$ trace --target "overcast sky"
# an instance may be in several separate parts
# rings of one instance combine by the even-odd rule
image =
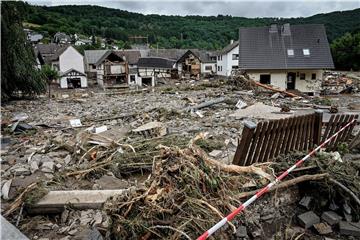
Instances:
[[[221,15],[227,15],[249,17],[305,17],[321,13],[325,13],[334,11],[349,10],[360,8],[360,0],[338,0],[334,1],[318,0],[308,0],[304,1],[292,0],[283,1],[257,0],[246,1],[238,0],[217,1],[213,0],[207,1],[185,0],[178,1],[170,0],[144,0],[140,1],[106,0],[101,1],[97,0],[84,0],[80,1],[66,0],[27,0],[31,4],[52,6],[61,5],[69,5],[73,4],[80,5],[97,5],[106,7],[119,9],[146,14],[182,15],[202,15],[206,16],[223,14]]]

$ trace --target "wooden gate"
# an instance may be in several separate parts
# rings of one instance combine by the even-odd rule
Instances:
[[[255,163],[268,161],[280,155],[296,151],[305,151],[310,149],[319,144],[337,131],[343,126],[354,119],[358,119],[358,115],[352,115],[344,114],[332,115],[328,123],[323,123],[323,115],[322,111],[318,111],[313,114],[292,117],[283,119],[259,122],[257,125],[251,122],[246,122],[243,131],[241,139],[238,144],[234,159],[233,164],[245,166]],[[355,124],[340,134],[328,144],[327,148],[332,149],[339,143],[347,140]]]

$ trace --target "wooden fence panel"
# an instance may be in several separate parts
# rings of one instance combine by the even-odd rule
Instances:
[[[250,122],[246,122],[244,128],[241,139],[238,144],[233,163],[234,164],[245,166],[259,162],[263,162],[271,160],[277,157],[281,154],[286,154],[293,151],[305,151],[311,149],[316,145],[320,144],[320,138],[323,141],[328,138],[352,120],[358,118],[358,115],[348,115],[342,114],[332,115],[328,123],[323,125],[322,119],[323,113],[318,111],[313,114],[306,115],[277,120],[265,121],[255,124]],[[340,134],[329,143],[327,149],[335,148],[338,143],[346,141],[349,137],[355,124],[353,125]]]

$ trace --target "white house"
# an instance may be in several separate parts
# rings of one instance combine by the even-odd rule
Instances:
[[[87,87],[87,80],[84,69],[84,58],[73,46],[68,46],[58,57],[59,64],[60,80],[60,88],[83,88]]]
[[[320,24],[296,25],[285,24],[280,26],[274,24],[269,27],[262,27],[240,28],[239,35],[239,69],[245,71],[251,78],[264,84],[271,84],[283,90],[297,90],[305,93],[312,94],[319,92],[324,70],[334,68],[334,66],[324,25]]]
[[[47,64],[58,71],[60,76],[59,82],[60,88],[84,88],[88,86],[87,82],[87,78],[85,74],[84,67],[84,58],[75,48],[70,45],[64,46],[57,45],[57,44],[52,43],[50,44],[37,44],[34,49],[37,57],[37,62],[41,65]]]
[[[217,56],[217,63],[216,61],[217,69],[217,75],[229,77],[231,75],[232,71],[237,69],[239,64],[239,43],[240,42],[231,40],[230,44],[220,51]]]
[[[91,45],[92,43],[92,41],[87,39],[79,39],[75,42],[75,46],[87,45]]]

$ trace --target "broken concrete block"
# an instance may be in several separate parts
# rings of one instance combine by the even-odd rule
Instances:
[[[345,202],[343,205],[343,209],[345,212],[346,213],[350,215],[351,213],[351,207]]]
[[[163,136],[167,134],[167,128],[160,122],[159,122],[153,121],[155,122],[150,122],[143,125],[133,130],[133,132],[143,135],[145,138],[152,137],[156,137]]]
[[[32,173],[36,172],[39,168],[38,163],[36,161],[32,161],[30,164],[30,168],[31,172]]]
[[[299,203],[299,205],[303,207],[308,210],[310,210],[310,206],[312,201],[312,197],[308,196],[304,196]]]
[[[327,212],[323,212],[322,216],[321,214],[321,219],[322,219],[328,223],[328,224],[333,225],[334,225],[340,222],[342,218],[341,216],[340,216],[336,213],[332,211],[325,211]]]
[[[53,173],[54,171],[54,162],[48,161],[46,163],[45,161],[42,165],[42,166],[41,170],[46,173]]]
[[[80,119],[71,119],[69,120],[71,127],[81,127],[82,125]]]
[[[247,232],[247,230],[245,226],[239,226],[236,231],[236,236],[240,238],[246,238],[248,237]]]
[[[355,236],[360,236],[360,222],[354,223],[356,222],[350,222],[340,221],[339,226],[340,234],[344,235]]]
[[[1,229],[0,233],[1,231],[0,239],[7,240],[13,239],[20,240],[29,240],[29,238],[28,238],[22,233],[13,225],[9,222],[2,216],[0,216]]]
[[[222,151],[218,150],[213,150],[213,151],[209,153],[209,157],[210,156],[214,158],[220,157],[222,153]]]
[[[239,100],[236,105],[236,106],[238,109],[242,109],[246,107],[247,107],[247,103],[243,102],[245,101]]]
[[[319,234],[321,235],[325,235],[333,232],[331,226],[330,226],[326,223],[317,223],[319,224],[314,224],[314,227]]]
[[[309,228],[315,224],[320,223],[320,219],[313,211],[309,211],[299,215],[298,214],[298,218],[300,225],[307,229],[308,228]]]
[[[348,214],[344,211],[343,213],[346,221],[349,222],[353,221],[352,220],[352,215]]]

